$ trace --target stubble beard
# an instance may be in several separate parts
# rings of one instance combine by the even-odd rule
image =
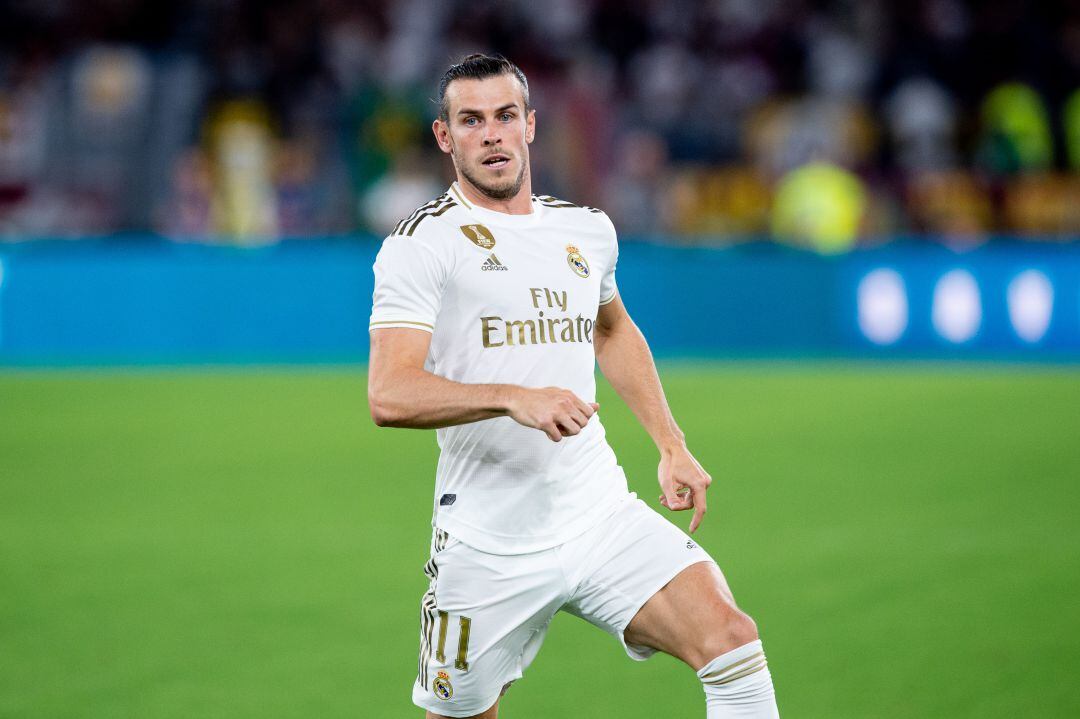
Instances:
[[[494,185],[484,182],[477,177],[462,163],[458,163],[455,157],[455,164],[458,171],[468,180],[470,184],[487,197],[493,200],[503,201],[508,200],[516,196],[523,186],[526,168],[526,164],[523,162],[516,178],[504,184]]]

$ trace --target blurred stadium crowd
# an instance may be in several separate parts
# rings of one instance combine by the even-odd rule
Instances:
[[[533,154],[535,190],[607,209],[624,235],[649,235],[681,242],[729,243],[769,236],[831,252],[908,234],[964,247],[1004,233],[1044,240],[1073,239],[1080,231],[1080,6],[1068,0],[908,0],[707,0],[546,0],[398,0],[6,0],[0,8],[0,240],[153,230],[175,239],[256,244],[282,238],[370,231],[381,234],[417,206],[442,192],[452,175],[430,137],[436,81],[449,62],[475,51],[502,51],[528,74],[539,123]]]

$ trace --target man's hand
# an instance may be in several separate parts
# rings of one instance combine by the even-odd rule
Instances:
[[[673,450],[663,450],[658,470],[658,480],[663,493],[659,500],[662,505],[673,511],[680,511],[694,507],[695,511],[688,530],[693,533],[701,523],[707,510],[706,492],[712,481],[711,477],[684,446]]]
[[[544,431],[552,441],[557,442],[565,436],[578,435],[599,408],[598,403],[586,403],[569,390],[553,387],[537,389],[518,387],[513,394],[509,403],[509,416],[522,425]]]

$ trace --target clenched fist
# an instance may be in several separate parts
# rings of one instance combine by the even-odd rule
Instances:
[[[520,424],[544,431],[552,441],[557,442],[566,436],[578,435],[599,408],[598,403],[586,403],[569,390],[555,387],[535,388],[518,388],[511,398],[509,405],[509,416]]]

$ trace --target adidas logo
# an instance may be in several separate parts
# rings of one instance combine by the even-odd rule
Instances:
[[[509,268],[502,264],[494,254],[491,254],[481,267],[482,271],[507,271]]]

